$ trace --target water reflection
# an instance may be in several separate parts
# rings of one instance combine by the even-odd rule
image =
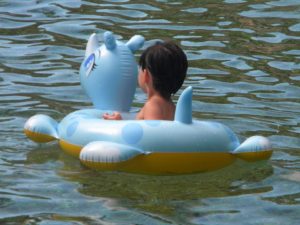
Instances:
[[[162,213],[170,216],[174,216],[174,206],[180,202],[184,205],[188,202],[196,199],[216,197],[225,197],[229,195],[236,195],[265,192],[273,187],[267,186],[248,189],[242,186],[248,183],[254,183],[259,182],[272,175],[273,170],[270,164],[265,161],[254,163],[255,164],[239,161],[228,167],[218,171],[207,173],[176,176],[153,176],[123,173],[117,172],[97,172],[83,167],[78,160],[67,155],[56,149],[56,145],[48,149],[42,149],[38,148],[29,152],[27,156],[26,164],[44,164],[53,161],[62,163],[62,166],[57,169],[58,174],[68,180],[80,184],[79,191],[85,195],[110,199],[114,200],[116,205],[122,206],[128,208],[139,208],[154,213]]]

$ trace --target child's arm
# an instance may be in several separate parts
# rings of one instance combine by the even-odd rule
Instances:
[[[155,101],[150,101],[146,102],[144,106],[137,115],[136,118],[138,120],[166,120],[165,116],[164,115],[163,110],[161,104],[163,103],[153,100]],[[103,119],[110,120],[122,120],[122,117],[120,113],[118,112],[114,112],[113,114],[109,114],[107,113],[103,114]]]
[[[105,113],[103,115],[103,119],[108,120],[122,120],[122,117],[120,113],[118,112],[114,112],[114,113],[110,115],[111,114]]]

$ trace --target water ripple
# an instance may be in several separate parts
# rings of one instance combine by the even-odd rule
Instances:
[[[300,19],[300,15],[299,14],[297,11],[293,12],[280,11],[276,11],[268,12],[260,10],[248,10],[250,11],[246,11],[239,13],[242,16],[252,18],[272,18],[289,19]]]
[[[280,43],[286,40],[300,40],[300,37],[296,36],[292,36],[277,32],[276,32],[269,33],[269,36],[274,36],[272,37],[252,37],[253,40],[262,41],[270,43]]]

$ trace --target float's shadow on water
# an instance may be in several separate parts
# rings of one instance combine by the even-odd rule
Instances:
[[[57,174],[68,182],[79,183],[79,192],[85,195],[100,198],[110,199],[113,204],[117,207],[134,208],[152,213],[157,213],[166,215],[170,215],[176,212],[178,204],[182,205],[195,200],[206,198],[222,197],[252,193],[260,193],[270,191],[271,187],[262,187],[247,189],[242,188],[244,183],[255,183],[263,180],[273,174],[273,169],[269,161],[262,161],[254,163],[248,163],[237,160],[231,165],[217,171],[202,173],[184,175],[160,176],[124,173],[120,172],[111,172],[95,171],[88,169],[81,165],[79,160],[70,156],[59,150],[57,145],[36,148],[27,154],[27,164],[42,164],[48,161],[58,161],[62,163],[62,167],[58,168]]]

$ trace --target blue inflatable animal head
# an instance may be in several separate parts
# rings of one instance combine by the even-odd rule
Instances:
[[[104,42],[100,47],[95,33],[91,35],[87,44],[85,58],[81,65],[80,74],[81,84],[85,91],[92,101],[95,108],[103,110],[129,111],[130,107],[132,103],[137,83],[137,78],[138,70],[136,61],[133,53],[144,45],[144,38],[139,35],[135,35],[125,44],[116,40],[112,32],[104,32],[103,37]]]

